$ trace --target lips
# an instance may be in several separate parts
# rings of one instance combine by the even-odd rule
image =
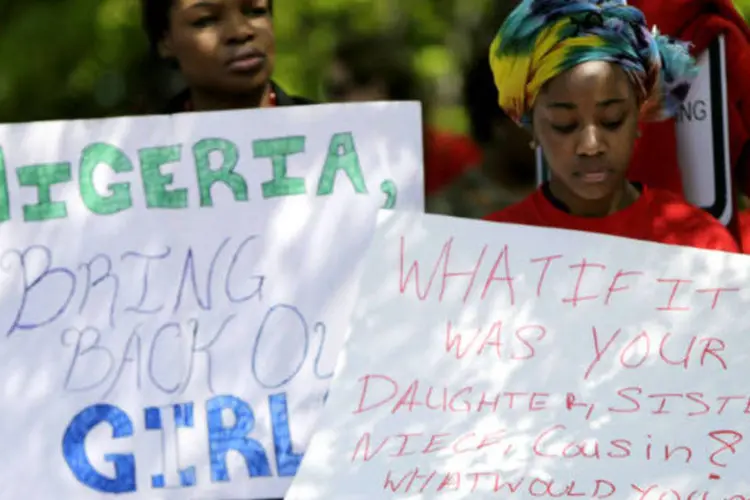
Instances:
[[[597,184],[605,182],[609,178],[612,173],[610,169],[603,166],[592,166],[587,168],[578,170],[574,174],[575,177],[587,184]]]
[[[257,49],[251,48],[245,50],[239,51],[234,54],[228,59],[226,64],[230,71],[239,72],[253,72],[259,69],[265,63],[266,57],[266,53]]]

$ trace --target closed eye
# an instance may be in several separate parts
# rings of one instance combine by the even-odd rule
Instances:
[[[603,122],[602,125],[609,130],[616,130],[620,128],[624,122],[624,118],[619,120],[610,122]]]
[[[203,28],[208,26],[212,24],[217,21],[217,17],[213,15],[207,15],[199,18],[191,23],[191,25],[197,28]]]
[[[575,131],[578,125],[574,123],[575,124],[563,125],[558,125],[552,124],[551,127],[557,132],[563,134],[569,134]]]
[[[253,17],[256,16],[264,16],[268,14],[269,12],[268,8],[264,7],[248,7],[250,8],[245,8],[243,11],[244,15]]]

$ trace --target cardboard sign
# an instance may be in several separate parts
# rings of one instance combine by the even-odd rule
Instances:
[[[421,210],[423,199],[420,109],[417,103],[317,106],[0,126],[0,338],[0,406],[3,410],[0,499],[38,498],[87,500],[114,496],[139,499],[281,498],[298,468],[322,404],[353,304],[359,269],[381,206]]]
[[[729,136],[725,50],[725,38],[720,35],[698,59],[700,72],[693,84],[687,97],[675,119],[679,162],[686,200],[707,211],[724,224],[728,224],[733,215],[732,198],[732,181],[729,148]],[[537,149],[537,177],[540,184],[549,179],[548,167],[540,149]]]
[[[747,465],[750,460],[750,394],[747,389],[750,315],[750,257],[577,232],[398,213],[385,220],[372,243],[349,338],[338,362],[325,409],[302,466],[285,499],[290,500],[425,498],[462,498],[719,499],[750,499]]]

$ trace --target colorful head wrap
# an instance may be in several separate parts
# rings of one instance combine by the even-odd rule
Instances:
[[[641,119],[656,121],[674,116],[688,92],[690,83],[697,73],[694,59],[690,56],[687,45],[648,30],[643,12],[621,0],[523,0],[504,22],[491,45],[489,59],[499,97],[499,105],[511,118],[520,123],[529,124],[532,107],[544,84],[561,73],[583,62],[597,60],[619,64],[629,77],[642,104]]]

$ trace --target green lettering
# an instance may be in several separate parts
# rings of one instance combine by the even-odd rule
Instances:
[[[79,184],[82,200],[91,212],[101,215],[114,214],[132,207],[132,199],[130,191],[130,183],[122,182],[107,185],[108,196],[103,196],[98,193],[93,182],[93,176],[97,167],[102,164],[109,166],[115,173],[132,172],[133,168],[132,162],[124,152],[115,146],[105,143],[93,143],[84,148],[81,159]]]
[[[329,195],[332,193],[336,176],[339,170],[344,170],[349,178],[354,188],[356,193],[363,194],[367,193],[366,183],[361,168],[358,155],[356,151],[352,134],[349,132],[344,133],[337,133],[332,137],[329,145],[328,154],[320,177],[317,192],[317,196]]]
[[[37,186],[37,204],[27,204],[23,206],[24,220],[28,222],[64,218],[68,217],[65,202],[51,202],[51,186],[57,184],[71,181],[71,163],[52,163],[23,166],[15,170],[20,186]]]
[[[235,144],[227,140],[216,138],[199,140],[193,148],[200,194],[200,206],[213,206],[211,192],[212,186],[217,182],[222,182],[231,188],[235,201],[248,201],[248,190],[246,181],[241,175],[233,172],[238,162],[238,150]],[[220,168],[215,170],[211,168],[209,156],[213,152],[222,152],[222,163]]]
[[[386,195],[386,200],[382,208],[385,209],[393,209],[397,201],[397,186],[393,180],[388,179],[383,181],[380,186],[381,191]]]
[[[3,149],[0,146],[0,222],[9,220],[10,216],[9,199],[9,195],[7,181],[7,172],[5,162]]]
[[[253,153],[255,158],[272,158],[273,179],[262,184],[263,198],[306,194],[306,190],[304,178],[287,177],[287,155],[305,152],[305,144],[306,138],[302,136],[291,136],[279,138],[258,140],[253,141]]]
[[[139,154],[140,164],[147,207],[152,208],[186,208],[188,204],[188,191],[184,188],[169,190],[165,188],[173,182],[173,173],[164,174],[161,170],[162,166],[180,161],[181,157],[181,145],[173,145],[140,149]]]

